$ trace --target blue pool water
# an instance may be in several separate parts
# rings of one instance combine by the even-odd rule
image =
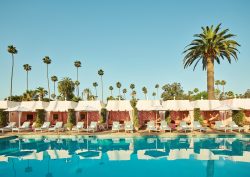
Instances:
[[[250,177],[250,137],[245,136],[239,137],[229,136],[205,137],[189,137],[183,136],[164,138],[151,136],[151,137],[120,138],[106,139],[98,139],[94,137],[89,137],[74,136],[64,139],[60,137],[38,137],[30,139],[15,137],[0,139],[0,177],[73,177],[77,176],[92,177],[126,177],[141,176],[145,177],[160,176],[183,177]]]

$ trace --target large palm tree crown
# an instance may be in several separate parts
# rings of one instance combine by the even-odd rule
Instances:
[[[121,88],[121,83],[119,82],[116,83],[117,88]]]
[[[221,30],[221,23],[214,28],[213,25],[211,26],[202,27],[202,33],[194,35],[195,39],[189,44],[184,52],[182,52],[186,54],[183,61],[184,65],[184,69],[194,64],[194,70],[198,64],[201,60],[203,70],[207,70],[207,83],[208,99],[215,99],[214,94],[214,64],[215,60],[220,65],[220,59],[227,59],[230,64],[232,58],[236,60],[239,59],[237,55],[238,51],[237,47],[240,46],[236,41],[231,38],[236,35],[228,33],[229,29]]]
[[[127,89],[125,87],[122,91],[124,94],[127,93]]]
[[[103,76],[104,74],[104,72],[101,68],[98,72],[98,75]]]
[[[134,90],[133,89],[135,88],[135,84],[130,84],[130,89]]]
[[[231,39],[231,38],[235,36],[234,34],[228,34],[229,29],[227,29],[220,31],[221,24],[219,24],[215,29],[212,24],[212,26],[208,27],[209,26],[203,27],[202,28],[202,33],[200,34],[195,34],[194,37],[197,37],[186,47],[190,47],[183,52],[186,53],[186,54],[184,58],[184,68],[185,68],[191,65],[195,62],[194,69],[195,69],[200,60],[202,61],[203,69],[204,70],[208,69],[207,68],[207,61],[209,57],[213,62],[215,60],[219,65],[220,63],[220,58],[224,59],[225,57],[231,64],[231,60],[232,56],[236,61],[238,59],[237,55],[238,49],[235,47],[240,46],[236,41]]]
[[[28,64],[24,64],[23,67],[25,71],[31,71],[32,67]]]
[[[109,86],[109,90],[113,91],[111,90],[113,90],[113,86]]]
[[[75,61],[74,64],[74,66],[78,68],[81,67],[81,61]]]
[[[98,85],[97,81],[96,83],[95,81],[93,84],[93,87],[97,87]]]
[[[51,81],[55,82],[59,81],[58,80],[57,76],[53,75],[55,76],[51,76]]]
[[[12,45],[8,46],[8,49],[7,49],[10,54],[17,54],[18,52],[18,50],[16,49],[17,48]]]
[[[43,62],[46,64],[51,64],[51,58],[50,60],[49,56],[45,56],[43,59]]]

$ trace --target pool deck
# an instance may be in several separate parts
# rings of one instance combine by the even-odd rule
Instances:
[[[0,133],[0,139],[14,136],[18,136],[22,138],[28,138],[44,136],[65,138],[71,138],[79,136],[87,137],[92,136],[94,136],[98,138],[121,138],[147,136],[169,137],[184,136],[197,137],[201,136],[205,136],[214,137],[220,135],[238,136],[241,137],[246,135],[250,135],[250,132],[240,132],[240,133],[236,131],[230,132],[217,131],[212,129],[210,129],[206,132],[193,131],[191,132],[184,132],[176,131],[169,133],[171,132],[149,132],[145,130],[141,130],[137,132],[131,133],[125,133],[124,131],[118,132],[112,132],[111,130],[92,133],[86,132],[76,132],[66,131],[57,133],[57,132],[24,132],[16,133],[18,132],[11,133],[13,132]]]

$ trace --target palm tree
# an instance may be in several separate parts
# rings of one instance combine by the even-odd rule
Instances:
[[[79,81],[78,78],[78,70],[81,66],[81,62],[79,61],[75,61],[74,64],[75,68],[76,66],[77,72],[77,80],[75,81],[78,81],[77,83],[79,83],[79,84],[79,85],[76,85],[77,87],[76,86],[77,90],[77,95],[79,98],[79,88],[80,83]]]
[[[199,90],[198,88],[194,88],[193,92],[196,94],[200,91]]]
[[[51,80],[54,84],[54,94],[53,92],[52,97],[54,100],[56,96],[55,91],[55,84],[58,80],[57,75],[56,77],[55,75],[51,77]]]
[[[113,86],[109,86],[109,90],[111,91],[111,96],[113,96],[112,92],[113,90]]]
[[[104,74],[104,72],[101,68],[98,72],[98,76],[99,75],[101,79],[101,83],[102,97],[102,103],[103,101],[103,79],[102,78]]]
[[[86,96],[86,100],[91,100],[92,96],[91,90],[89,88],[85,88],[83,91],[84,95]]]
[[[156,93],[154,92],[153,91],[152,95],[154,98],[155,100]]]
[[[230,39],[236,35],[228,34],[228,29],[220,31],[221,23],[214,28],[213,25],[211,26],[202,27],[202,34],[195,34],[194,37],[196,37],[188,46],[189,48],[184,51],[186,54],[183,61],[184,63],[184,68],[191,66],[194,62],[194,70],[199,62],[202,61],[203,70],[207,70],[207,85],[208,99],[215,99],[214,90],[214,62],[220,63],[220,58],[224,59],[225,57],[231,64],[231,60],[233,57],[236,61],[238,59],[237,54],[238,51],[237,46],[241,46],[236,42],[237,41]]]
[[[159,95],[158,91],[159,89],[159,84],[156,84],[155,87],[157,91],[157,98]]]
[[[27,74],[26,77],[26,84],[27,88],[26,86],[26,91],[28,91],[28,72],[32,70],[31,69],[32,67],[28,64],[24,64],[23,67]]]
[[[215,83],[216,87],[217,85],[217,90],[219,90],[219,85],[221,85],[221,84],[220,80],[216,80]]]
[[[136,94],[137,94],[135,90],[133,90],[131,94],[133,99],[135,98]]]
[[[225,95],[224,88],[226,84],[226,81],[225,80],[221,80],[220,85],[222,86],[223,94],[223,98],[225,98]]]
[[[49,101],[50,99],[50,91],[49,78],[48,69],[48,65],[51,64],[52,61],[51,60],[49,57],[50,56],[46,56],[43,58],[43,62],[46,64],[47,68],[47,81],[48,87]]]
[[[121,94],[120,95],[120,90],[121,86],[122,86],[120,82],[117,82],[116,85],[117,89],[118,87],[119,93],[118,97],[120,98]]]
[[[127,89],[125,87],[122,91],[124,95],[124,99],[126,99],[126,97]]]
[[[143,87],[142,90],[145,96],[145,100],[147,100],[147,88],[145,87]]]
[[[42,100],[43,100],[43,99],[48,93],[49,92],[42,87],[38,87],[36,90],[39,96],[39,99]]]
[[[95,97],[97,98],[97,88],[95,87],[98,87],[98,83],[96,81],[95,83],[94,81],[93,86],[95,89],[95,93],[96,93]]]
[[[133,91],[135,88],[135,84],[130,84],[130,89]]]
[[[7,51],[11,54],[12,58],[12,65],[11,74],[11,78],[10,93],[10,101],[12,97],[12,90],[13,86],[12,82],[13,84],[13,79],[14,65],[14,55],[18,53],[18,50],[12,45],[8,46],[8,47]]]

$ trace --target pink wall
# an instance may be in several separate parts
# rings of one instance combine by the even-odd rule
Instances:
[[[49,122],[50,120],[51,124],[51,125],[55,125],[57,121],[60,121],[64,123],[64,124],[67,123],[67,119],[68,113],[66,112],[50,112],[48,119]],[[52,118],[55,116],[53,115],[58,115],[58,119],[57,120]]]
[[[32,124],[36,119],[36,112],[23,112],[21,113],[21,117],[20,122],[22,126],[23,122],[27,121],[28,115],[32,115],[33,117],[33,119],[29,120],[31,122],[31,126]],[[20,125],[18,125],[19,123],[19,113],[17,112],[10,112],[10,122],[16,122],[17,124],[18,127]]]
[[[124,123],[124,121],[129,121],[130,119],[129,112],[127,111],[109,111],[108,114],[108,125],[112,125],[113,123],[113,121],[118,121],[122,123]]]
[[[140,126],[144,125],[149,121],[156,121],[156,119],[160,117],[159,113],[155,111],[139,111],[138,113],[139,121],[139,125],[142,125]]]
[[[76,113],[76,120],[79,122],[84,122],[84,126],[87,127],[87,117],[89,126],[92,121],[98,122],[100,118],[100,116],[99,111],[93,111],[89,112],[82,112]]]
[[[171,120],[182,120],[189,115],[189,111],[170,111],[170,114]]]

